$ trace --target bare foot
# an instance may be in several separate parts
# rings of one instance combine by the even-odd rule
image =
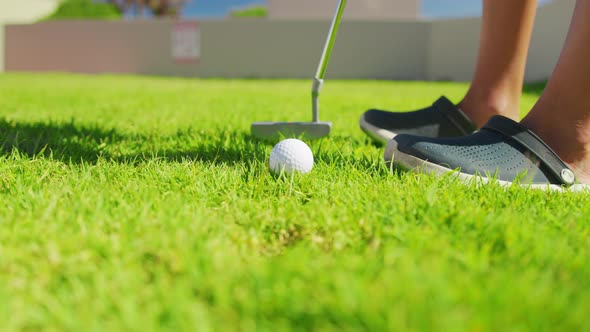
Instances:
[[[571,119],[567,117],[568,112],[560,112],[556,109],[549,111],[539,109],[532,112],[522,120],[521,124],[528,128],[540,137],[572,170],[576,176],[576,179],[581,183],[590,185],[590,120],[586,119]],[[580,114],[574,112],[570,114]]]

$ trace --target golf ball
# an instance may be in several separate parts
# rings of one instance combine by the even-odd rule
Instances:
[[[314,162],[313,153],[307,144],[300,140],[296,139],[286,139],[281,141],[273,147],[270,155],[269,164],[270,170],[277,174],[283,171],[287,174],[298,173],[308,173],[312,170]]]

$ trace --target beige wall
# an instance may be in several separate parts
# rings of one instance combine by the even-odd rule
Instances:
[[[417,19],[420,15],[420,0],[351,0],[347,2],[344,19],[360,20],[375,19]],[[269,19],[328,19],[333,16],[338,0],[268,0]]]
[[[49,22],[32,25],[9,25],[6,30],[6,69],[12,71],[66,71],[96,73],[108,72],[211,77],[281,77],[308,78],[314,75],[329,25],[329,20],[316,21],[240,19],[236,20],[199,22],[201,29],[201,58],[198,63],[180,64],[173,61],[171,54],[171,33],[174,25],[173,21]],[[327,74],[328,78],[439,80],[467,81],[471,79],[476,59],[480,27],[480,19],[469,19],[438,21],[345,21],[342,25]],[[546,79],[552,71],[564,41],[575,0],[559,0],[540,10],[530,52],[526,75],[528,82]]]
[[[538,81],[546,78],[551,72],[556,63],[559,56],[569,28],[569,23],[573,14],[575,4],[575,0],[560,0],[546,6],[538,13],[537,22],[533,35],[527,63],[526,76],[529,81]]]
[[[12,25],[7,27],[6,47],[8,51],[6,58],[7,69],[13,71],[67,71],[93,73],[105,72],[214,77],[310,77],[314,74],[330,22],[289,22],[257,20],[201,21],[201,60],[194,64],[178,64],[173,61],[170,50],[173,23],[169,21],[59,22],[47,22],[34,25]],[[329,76],[343,78],[375,78],[422,79],[426,77],[424,66],[428,36],[428,27],[422,23],[396,22],[346,22],[342,26],[329,69]]]
[[[480,19],[472,18],[474,19],[463,19],[432,22],[431,28],[427,67],[428,67],[428,79],[433,80],[450,80],[467,81],[471,79],[472,74],[477,54],[479,40],[480,24]]]
[[[64,71],[90,73],[110,72],[115,73],[149,73],[146,68],[157,71],[170,61],[169,33],[168,22],[148,21],[136,21],[132,22],[118,21],[107,22],[95,21],[60,21],[58,22],[46,22],[33,25],[10,25],[6,27],[6,56],[5,61],[7,70],[14,71]]]
[[[58,4],[58,0],[0,0],[0,73],[4,71],[5,64],[4,61],[4,25],[8,23],[22,23],[33,22],[49,14],[54,11]]]
[[[329,22],[271,22],[257,21],[247,22],[234,21],[230,22],[211,22],[203,25],[203,53],[201,75],[206,76],[255,77],[312,77],[315,72],[329,26]],[[343,78],[413,78],[417,75],[423,78],[425,74],[422,65],[427,44],[428,28],[418,23],[393,23],[347,22],[342,25],[328,70],[328,76]]]
[[[4,27],[2,23],[0,23],[0,73],[4,72],[5,68],[5,64],[4,55],[5,52],[4,47],[5,44],[4,39]]]

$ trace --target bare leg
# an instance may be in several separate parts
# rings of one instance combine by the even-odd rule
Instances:
[[[521,123],[538,135],[572,168],[581,182],[590,184],[590,100],[589,96],[590,86],[590,19],[590,0],[578,0],[568,36],[557,65],[551,77],[543,94],[533,109]]]
[[[518,121],[520,99],[522,90],[526,61],[537,5],[537,0],[484,0],[483,20],[479,50],[476,69],[471,86],[464,99],[459,106],[474,123],[478,127],[483,126],[492,115],[503,115]]]
[[[443,100],[435,106],[413,112],[395,112],[372,109],[362,114],[359,123],[361,128],[377,142],[386,143],[398,134],[404,133],[430,137],[450,137],[465,136],[475,128],[481,128],[493,115],[502,115],[518,121],[525,67],[538,0],[483,0],[484,9],[479,51],[475,73],[470,88],[461,102],[457,105],[473,123],[463,121],[462,116],[452,119],[439,110],[443,108],[449,108],[449,115],[456,111],[454,106]]]

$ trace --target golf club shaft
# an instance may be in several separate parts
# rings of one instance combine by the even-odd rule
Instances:
[[[313,122],[319,122],[319,96],[323,83],[327,67],[335,41],[337,33],[347,1],[345,0],[339,0],[338,4],[324,48],[312,87]]]

